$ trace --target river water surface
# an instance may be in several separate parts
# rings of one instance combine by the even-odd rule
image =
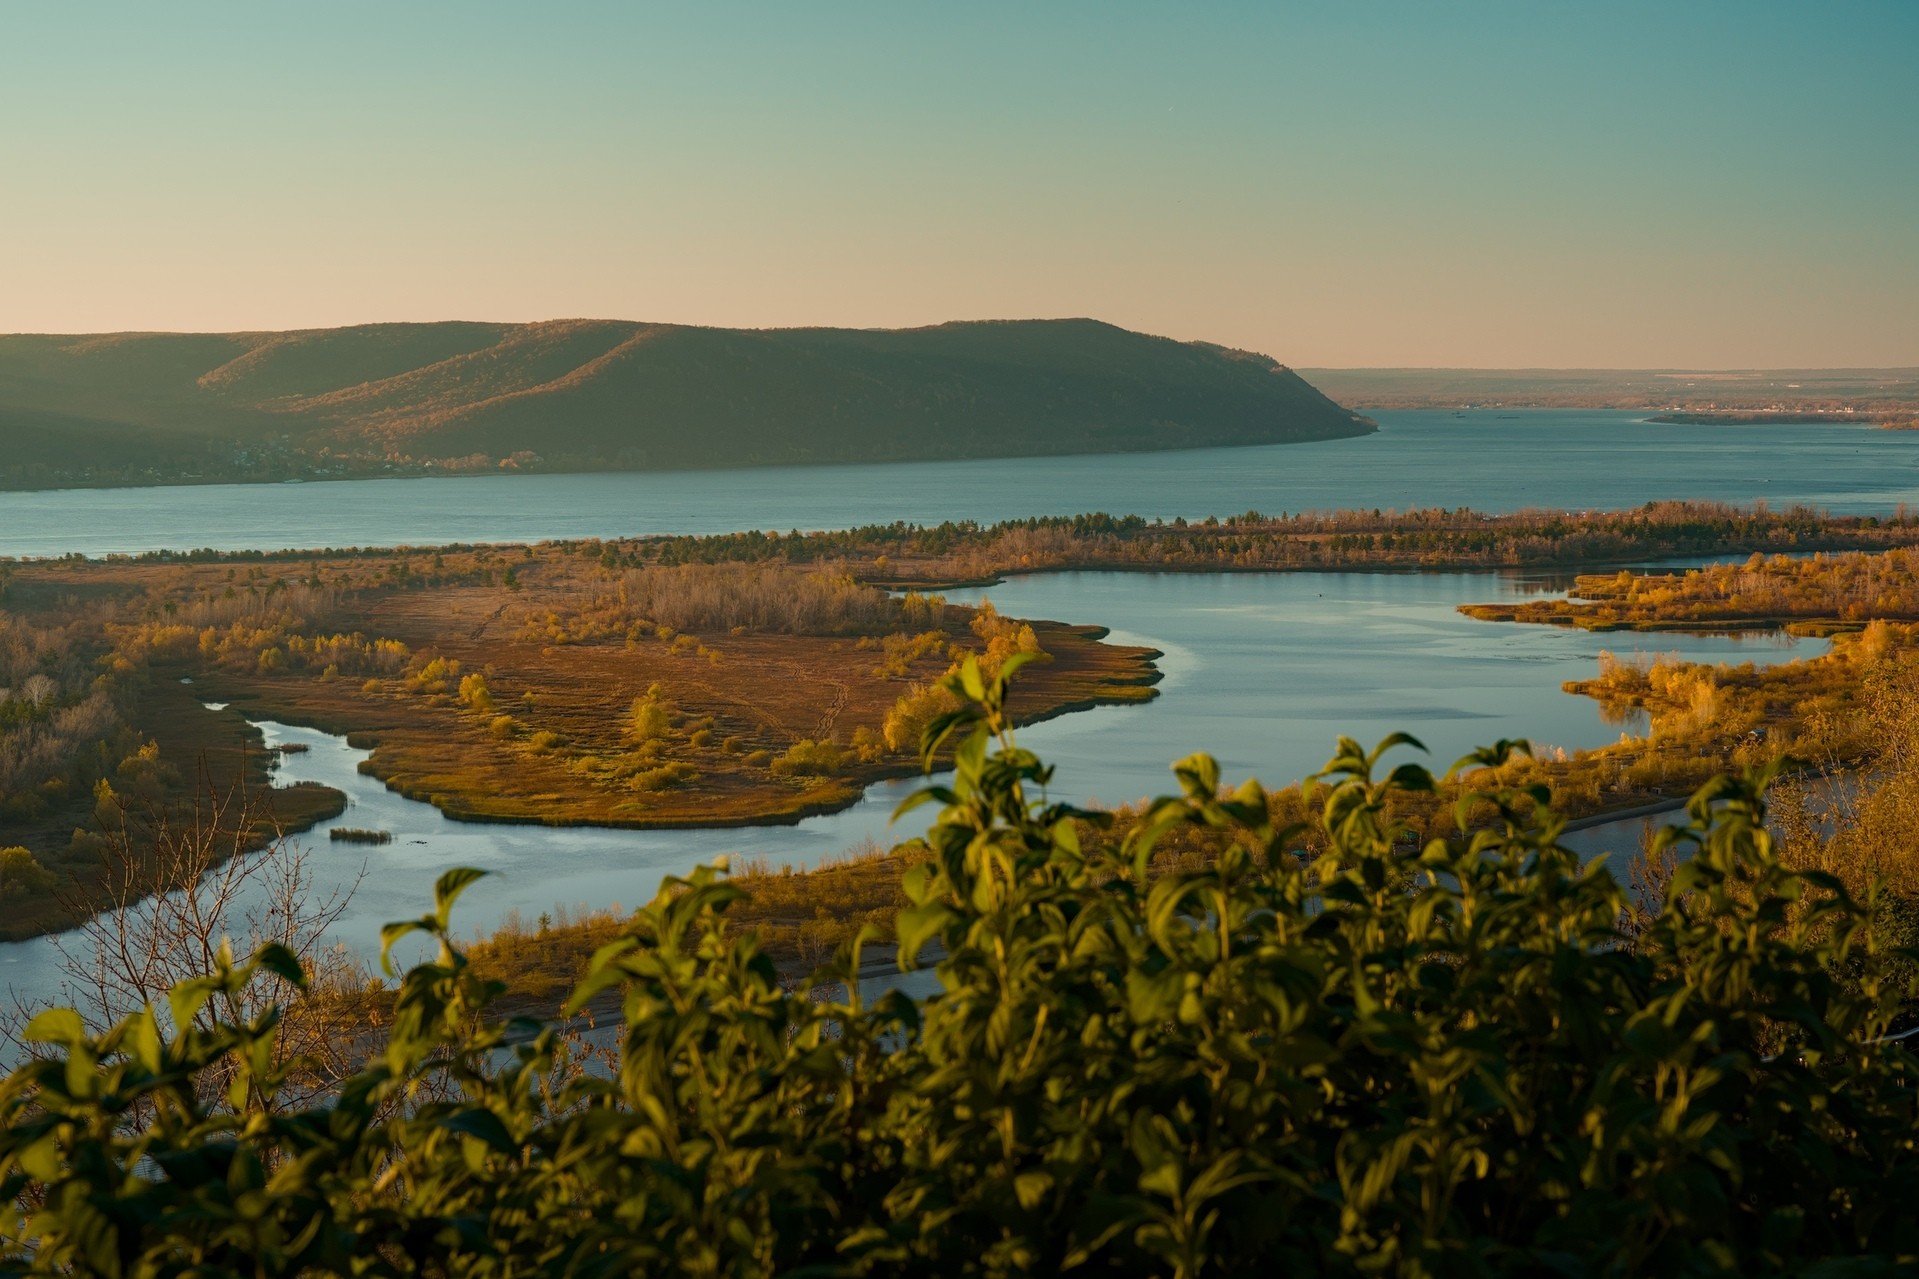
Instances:
[[[1441,771],[1470,747],[1527,735],[1540,747],[1588,748],[1617,738],[1623,726],[1603,722],[1594,703],[1562,692],[1563,680],[1592,676],[1602,647],[1633,652],[1635,637],[1476,621],[1456,613],[1457,604],[1536,596],[1558,584],[1514,573],[1144,574],[1076,572],[1032,575],[954,597],[971,601],[987,594],[1007,614],[1111,626],[1114,641],[1162,650],[1160,696],[1146,704],[1095,709],[1032,726],[1020,737],[1059,768],[1054,794],[1074,801],[1126,802],[1172,790],[1169,762],[1200,749],[1217,755],[1230,782],[1250,775],[1277,787],[1320,768],[1341,732],[1369,743],[1395,730],[1410,731],[1431,749],[1423,761]],[[848,810],[784,828],[660,832],[457,823],[356,771],[365,753],[317,730],[264,724],[269,744],[299,743],[310,749],[284,758],[281,781],[316,780],[346,792],[352,804],[334,825],[390,830],[394,843],[372,847],[329,841],[326,825],[302,838],[322,890],[361,880],[335,937],[365,955],[375,953],[381,923],[418,914],[429,903],[432,880],[449,865],[470,865],[496,872],[469,890],[457,916],[466,931],[488,928],[515,911],[529,919],[556,906],[638,905],[655,891],[663,877],[725,853],[787,864],[812,864],[869,840],[887,845],[911,834],[927,810],[892,828],[889,814],[917,782],[885,782]],[[1696,660],[1769,663],[1824,652],[1825,642],[1776,637],[1659,635],[1655,649]],[[58,984],[45,941],[0,946],[0,985],[47,998]]]
[[[1348,507],[1618,508],[1666,497],[1815,504],[1839,511],[1886,513],[1919,495],[1919,434],[1824,424],[1693,428],[1650,424],[1637,414],[1570,411],[1511,414],[1382,413],[1378,435],[1320,444],[1141,455],[652,475],[533,476],[0,494],[0,555],[91,554],[205,546],[239,549],[512,540],[999,518],[1093,510],[1166,517]],[[990,596],[1007,614],[1110,626],[1114,640],[1161,649],[1162,694],[1151,703],[1074,714],[1025,730],[1021,739],[1060,767],[1054,791],[1067,799],[1122,803],[1171,789],[1169,762],[1198,749],[1218,755],[1227,777],[1285,785],[1322,766],[1341,732],[1368,742],[1400,729],[1423,739],[1438,770],[1471,747],[1508,736],[1575,750],[1618,737],[1589,701],[1564,694],[1562,681],[1593,675],[1601,647],[1649,646],[1696,660],[1769,663],[1823,652],[1823,642],[1776,637],[1615,636],[1468,620],[1455,606],[1536,595],[1564,584],[1501,573],[1087,574],[1037,574],[952,598]],[[374,847],[329,842],[325,827],[303,838],[322,889],[360,881],[336,938],[364,954],[375,951],[380,924],[420,912],[441,869],[466,864],[496,872],[469,891],[458,917],[468,931],[564,905],[636,905],[666,876],[724,853],[810,865],[868,840],[886,844],[913,833],[888,826],[889,813],[916,783],[884,783],[847,811],[778,829],[655,832],[458,824],[356,772],[363,753],[312,730],[263,724],[269,741],[310,747],[285,759],[281,780],[318,780],[348,793],[351,805],[336,824],[390,830],[396,842]],[[0,985],[39,999],[58,995],[58,978],[45,940],[0,946]],[[1581,851],[1630,851],[1638,825],[1581,833]]]
[[[1317,443],[1135,454],[642,474],[527,475],[0,493],[0,557],[209,548],[228,550],[410,545],[724,532],[746,529],[836,529],[875,523],[998,520],[1096,511],[1164,518],[1346,508],[1623,509],[1661,498],[1808,504],[1843,513],[1888,513],[1900,502],[1919,502],[1919,432],[1882,431],[1866,424],[1668,425],[1648,422],[1644,413],[1585,410],[1452,413],[1428,411],[1379,412],[1375,435]]]

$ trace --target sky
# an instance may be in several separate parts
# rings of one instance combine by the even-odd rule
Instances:
[[[103,3],[0,0],[0,332],[284,329],[399,320],[607,317],[717,325],[899,327],[975,318],[1094,316],[1129,328],[1259,350],[1295,366],[1724,367],[1919,366],[1919,0],[1350,3],[585,3]]]

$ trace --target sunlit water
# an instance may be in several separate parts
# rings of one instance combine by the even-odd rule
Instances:
[[[1617,509],[1677,498],[1815,505],[1837,512],[1882,513],[1919,498],[1919,432],[1882,431],[1863,424],[1661,425],[1638,413],[1584,410],[1522,412],[1381,411],[1376,435],[1319,443],[1158,453],[648,474],[530,475],[0,493],[0,557],[154,550],[308,548],[728,532],[746,528],[814,530],[893,522],[990,521],[1093,511],[1167,518],[1344,508]]]
[[[1847,425],[1666,426],[1629,412],[1545,411],[1524,413],[1381,412],[1378,435],[1319,444],[1130,455],[642,475],[517,476],[0,494],[0,555],[409,544],[798,528],[1009,518],[1099,510],[1165,518],[1356,507],[1623,508],[1666,497],[1810,504],[1841,512],[1885,513],[1919,495],[1919,435]],[[1340,732],[1368,741],[1400,729],[1422,738],[1439,769],[1472,746],[1515,735],[1573,750],[1617,737],[1590,702],[1561,692],[1562,681],[1592,675],[1600,648],[1650,646],[1698,660],[1775,662],[1824,650],[1822,643],[1771,637],[1610,636],[1469,621],[1454,606],[1538,592],[1545,583],[1507,574],[1157,575],[1074,573],[1018,578],[987,591],[1008,614],[1112,626],[1115,640],[1162,649],[1162,695],[1149,704],[1079,713],[1025,730],[1023,740],[1059,765],[1058,795],[1117,804],[1170,789],[1169,761],[1199,748],[1219,755],[1227,776],[1283,785],[1320,767]],[[751,830],[645,832],[454,823],[355,771],[364,754],[316,731],[267,724],[268,742],[310,746],[285,761],[280,780],[318,780],[347,792],[352,805],[336,824],[392,831],[394,843],[373,847],[328,841],[325,826],[302,839],[322,888],[360,881],[336,937],[371,954],[382,922],[419,913],[440,870],[466,864],[496,872],[469,892],[458,918],[468,931],[563,906],[602,907],[643,902],[666,876],[723,853],[810,864],[868,840],[885,844],[912,832],[889,827],[888,816],[914,782],[881,784],[850,810],[788,827]],[[46,942],[0,946],[0,983],[33,998],[58,993]],[[1582,851],[1630,848],[1636,825],[1581,834]]]
[[[1062,798],[1120,803],[1171,790],[1170,761],[1201,748],[1217,755],[1229,780],[1255,775],[1270,786],[1292,782],[1324,764],[1340,732],[1370,742],[1398,729],[1412,732],[1431,749],[1425,761],[1441,769],[1475,745],[1526,735],[1541,747],[1587,748],[1617,738],[1621,727],[1603,722],[1592,702],[1562,692],[1562,681],[1593,675],[1601,648],[1674,652],[1693,660],[1770,663],[1824,651],[1824,642],[1783,637],[1597,636],[1554,628],[1478,622],[1457,614],[1456,605],[1536,595],[1554,584],[1512,573],[1372,574],[1343,573],[1168,575],[1090,572],[1035,575],[955,598],[989,596],[1008,614],[1112,626],[1114,641],[1161,649],[1161,695],[1148,704],[1096,709],[1030,727],[1021,739],[1060,767],[1053,791]],[[470,890],[457,915],[464,930],[488,929],[514,910],[529,920],[557,906],[636,906],[655,891],[663,877],[725,853],[783,863],[815,863],[869,839],[885,844],[907,836],[926,809],[895,829],[887,819],[915,782],[876,785],[854,808],[787,828],[656,832],[457,823],[355,771],[366,754],[315,730],[266,724],[268,744],[303,743],[311,749],[285,758],[279,779],[319,781],[348,793],[352,804],[334,825],[390,830],[395,842],[380,847],[331,842],[324,827],[301,838],[322,889],[361,879],[335,936],[365,955],[374,952],[381,923],[421,912],[436,874],[454,864],[496,872]],[[44,941],[0,946],[0,983],[32,995],[52,995],[55,978]]]

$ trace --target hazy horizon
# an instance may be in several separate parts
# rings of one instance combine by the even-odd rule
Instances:
[[[17,9],[0,14],[0,157],[11,179],[0,221],[0,329],[8,332],[259,331],[486,316],[501,323],[597,314],[726,327],[914,327],[957,319],[1090,315],[1130,329],[1257,350],[1300,368],[1764,370],[1919,366],[1919,76],[1919,5],[1859,0],[1815,9],[1784,3],[1613,6],[1580,12],[1506,3],[1340,7],[1077,5],[936,10],[567,4],[546,8],[345,5],[298,12],[224,4]]]
[[[632,316],[554,316],[508,321],[490,316],[444,317],[438,320],[371,320],[331,326],[221,330],[189,329],[106,329],[82,331],[25,330],[0,332],[0,337],[91,338],[129,336],[183,336],[213,333],[302,333],[337,328],[468,323],[494,325],[594,322],[633,323],[737,328],[744,331],[825,328],[842,328],[854,331],[896,331],[915,328],[936,328],[946,324],[1101,319],[1096,316],[990,316],[903,326],[811,325],[715,326]],[[1755,374],[1822,373],[1919,373],[1919,362],[1903,365],[1827,365],[1721,366],[1677,365],[1655,366],[1553,365],[1476,365],[1300,364],[1284,361],[1297,372],[1386,373],[1454,372],[1459,373],[1532,373]],[[1211,341],[1201,338],[1179,340]]]
[[[990,316],[903,326],[820,325],[816,324],[716,326],[633,316],[553,316],[521,320],[505,320],[490,316],[443,317],[437,320],[370,320],[330,326],[221,330],[189,329],[106,329],[82,331],[27,330],[0,332],[0,337],[86,338],[133,336],[188,336],[212,333],[269,334],[313,332],[336,328],[379,327],[398,325],[468,324],[492,325],[578,323],[646,323],[692,327],[727,327],[751,332],[792,329],[841,328],[851,331],[887,332],[919,328],[936,328],[948,324],[1083,320],[1101,321],[1098,316]],[[1906,365],[1828,365],[1720,366],[1484,365],[1288,364],[1297,372],[1386,373],[1512,373],[1535,374],[1567,373],[1718,374],[1860,373],[1919,373],[1919,362]],[[1201,338],[1179,340],[1211,341]]]

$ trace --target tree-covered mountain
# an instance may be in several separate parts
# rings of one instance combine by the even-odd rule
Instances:
[[[397,324],[277,333],[0,336],[0,481],[12,486],[221,478],[279,478],[421,469],[649,469],[1100,452],[1305,441],[1355,435],[1374,429],[1275,361],[1260,355],[1140,334],[1091,320],[963,322],[909,330],[738,330],[618,321],[572,320],[525,324]]]

